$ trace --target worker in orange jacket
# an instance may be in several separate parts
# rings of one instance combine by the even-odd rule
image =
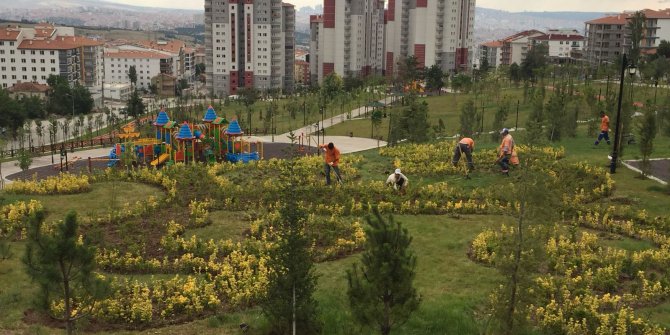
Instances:
[[[606,112],[602,111],[600,113],[601,120],[600,131],[601,131],[597,139],[594,144],[598,145],[601,140],[605,139],[608,145],[610,144],[610,141],[608,133],[609,133],[609,117],[604,113]]]
[[[466,156],[468,170],[473,170],[474,166],[472,157],[472,153],[474,150],[474,140],[468,137],[462,137],[460,141],[457,144],[454,150],[452,161],[453,165],[456,166],[460,160],[462,154]]]
[[[499,153],[498,158],[496,162],[501,166],[501,172],[505,175],[509,175],[509,164],[518,165],[519,161],[515,151],[515,145],[513,137],[509,133],[509,129],[503,128],[500,133],[502,136],[502,140],[501,144],[499,148]]]
[[[342,180],[338,166],[340,157],[340,151],[336,148],[332,142],[326,144],[320,145],[320,148],[325,151],[324,157],[325,161],[325,165],[326,184],[330,185],[331,182],[330,173],[331,168],[334,172],[338,182],[342,183]]]

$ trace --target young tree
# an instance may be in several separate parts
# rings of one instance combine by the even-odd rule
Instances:
[[[137,78],[137,74],[136,67],[133,65],[129,66],[128,77],[131,83],[133,90],[136,89]]]
[[[549,141],[559,141],[561,138],[564,132],[566,116],[566,97],[563,91],[563,89],[559,88],[551,95],[547,104],[546,105],[547,125],[546,129],[546,135]]]
[[[425,74],[426,82],[426,89],[430,91],[440,93],[442,88],[444,87],[444,74],[440,66],[436,65],[432,65],[431,67],[427,69]]]
[[[492,125],[494,130],[499,130],[503,128],[508,116],[511,107],[511,103],[509,98],[503,99],[495,113],[494,120]],[[500,137],[499,133],[496,131],[491,134],[491,138],[493,142],[499,141]]]
[[[653,142],[657,132],[657,124],[655,112],[650,102],[647,102],[643,115],[638,126],[639,144],[640,152],[642,156],[641,167],[643,175],[647,176],[650,172],[650,163],[649,158],[653,150]]]
[[[640,51],[641,53],[640,45],[646,29],[646,17],[643,11],[636,11],[628,20],[627,27],[630,32],[629,38],[630,36],[629,55],[631,64],[635,64],[638,65],[640,58]]]
[[[381,334],[385,335],[390,334],[392,329],[405,323],[413,312],[418,309],[421,299],[414,286],[415,271],[417,258],[410,246],[413,239],[400,222],[396,223],[391,215],[385,220],[376,208],[372,217],[367,217],[366,240],[365,250],[361,257],[361,265],[354,263],[351,270],[347,270],[348,296],[352,315],[357,322],[364,326],[373,326],[378,328]]]
[[[127,103],[127,115],[134,118],[137,118],[145,112],[145,106],[137,90],[132,90],[131,94]]]
[[[514,84],[517,87],[522,78],[520,66],[516,63],[514,63],[510,65],[509,70],[509,78]]]
[[[527,121],[526,128],[526,137],[528,145],[534,145],[540,144],[544,142],[543,137],[543,127],[545,123],[544,102],[544,96],[541,91],[533,96],[531,113]]]
[[[473,100],[468,100],[463,106],[461,110],[460,119],[460,129],[459,134],[468,137],[472,137],[474,133],[477,126],[477,112],[475,104]]]
[[[238,91],[239,100],[245,107],[247,111],[247,118],[248,124],[247,126],[250,132],[251,130],[251,121],[252,109],[253,105],[257,102],[260,97],[260,92],[254,88],[248,88],[246,87]]]
[[[65,220],[55,225],[53,234],[44,234],[44,212],[38,212],[30,218],[27,243],[23,260],[29,277],[39,285],[38,306],[45,309],[50,316],[66,323],[67,334],[73,334],[76,321],[89,315],[96,301],[104,297],[108,292],[107,283],[95,274],[95,249],[79,234],[76,214],[72,211],[66,215]],[[63,304],[62,311],[54,311],[53,305]]]
[[[552,206],[546,206],[547,203],[554,203],[558,199],[556,190],[546,188],[549,183],[547,175],[534,169],[531,161],[528,165],[520,170],[516,181],[508,185],[503,196],[508,201],[515,204],[516,210],[512,213],[517,223],[511,227],[512,234],[501,241],[497,253],[505,256],[499,258],[494,264],[504,279],[503,285],[492,295],[492,305],[495,317],[501,321],[501,333],[508,335],[524,333],[521,329],[525,319],[525,308],[532,303],[528,294],[522,294],[532,285],[533,275],[542,259],[544,244],[540,241],[545,241],[550,226],[546,224],[555,218],[556,212]]]
[[[297,197],[293,196],[301,191],[302,184],[295,173],[296,165],[294,158],[284,161],[286,172],[279,175],[279,180],[281,191],[285,196],[279,211],[279,216],[276,228],[277,234],[276,248],[270,252],[270,260],[268,264],[272,268],[266,297],[261,303],[263,313],[267,316],[274,334],[314,334],[319,332],[321,327],[317,316],[318,306],[313,296],[316,290],[317,280],[310,250],[311,243],[304,233],[307,214],[299,205]],[[289,152],[294,153],[295,148]]]
[[[22,171],[25,171],[29,169],[33,161],[32,156],[28,150],[22,149],[19,153],[17,163],[14,164],[19,167]]]

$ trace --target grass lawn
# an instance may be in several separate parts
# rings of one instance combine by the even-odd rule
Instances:
[[[47,221],[62,219],[69,210],[75,210],[80,216],[95,217],[108,213],[115,208],[120,208],[126,203],[134,203],[137,201],[146,199],[150,196],[157,196],[159,199],[163,197],[163,191],[156,187],[138,183],[122,182],[110,183],[112,182],[103,182],[91,184],[91,191],[86,193],[66,195],[36,195],[28,196],[20,195],[4,194],[3,203],[7,203],[19,200],[25,200],[34,199],[40,201],[43,205],[47,212]]]
[[[244,219],[244,212],[216,211],[212,211],[209,218],[213,221],[210,225],[200,228],[187,229],[185,233],[185,238],[191,238],[191,236],[195,235],[204,240],[215,239],[213,240],[226,239],[230,239],[234,242],[242,241],[244,238],[244,232],[250,227],[250,222]]]

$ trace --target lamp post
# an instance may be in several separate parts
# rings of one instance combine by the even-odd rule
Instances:
[[[617,109],[617,115],[615,125],[615,134],[613,150],[611,157],[610,173],[616,173],[616,167],[618,156],[620,143],[621,121],[621,117],[622,101],[624,85],[625,73],[626,68],[628,68],[629,74],[632,78],[635,75],[636,69],[632,63],[629,67],[628,64],[628,60],[626,54],[623,54],[622,62],[619,93]],[[631,88],[632,91],[632,85]],[[632,98],[632,92],[631,95]]]

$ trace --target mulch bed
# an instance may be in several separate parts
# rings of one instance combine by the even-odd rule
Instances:
[[[31,169],[6,176],[8,180],[30,179],[35,176],[38,180],[57,175],[60,173],[59,157],[56,157],[56,164],[37,168]],[[290,156],[291,145],[286,143],[263,143],[264,153],[264,159],[279,158],[286,158]],[[80,173],[88,173],[88,160],[84,158],[73,163],[69,163],[69,172],[77,174]],[[301,150],[299,146],[294,145],[294,149],[298,156],[303,156],[317,154],[318,148],[303,146]],[[103,159],[107,157],[101,157],[96,160],[91,161],[91,167],[92,171],[107,168],[108,160]],[[63,171],[66,171],[64,167]]]
[[[660,179],[666,182],[670,182],[670,159],[663,159],[661,160],[654,160],[650,161],[651,166],[650,167],[650,174],[655,177]],[[641,161],[627,161],[625,162],[636,168],[641,169]]]

